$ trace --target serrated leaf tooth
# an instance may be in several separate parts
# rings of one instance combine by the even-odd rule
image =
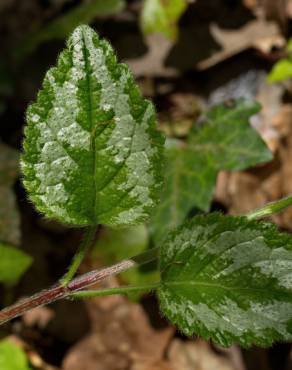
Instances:
[[[163,140],[155,127],[155,113],[153,108],[149,109],[150,103],[142,98],[127,66],[118,63],[111,47],[108,43],[99,39],[92,29],[87,26],[80,26],[73,32],[67,44],[69,48],[60,54],[57,66],[47,73],[42,90],[38,96],[37,102],[30,107],[27,114],[28,127],[25,132],[23,163],[29,163],[29,166],[22,166],[24,173],[24,183],[38,209],[50,217],[55,217],[64,222],[82,225],[102,223],[110,225],[136,223],[145,219],[158,198],[158,188],[161,183],[162,150]],[[58,189],[60,193],[54,201],[56,181],[62,184]],[[62,158],[67,157],[66,161],[55,161],[58,157]],[[138,156],[134,155],[136,150],[145,154]],[[138,159],[141,163],[135,163],[132,159]],[[37,165],[45,162],[44,166]],[[37,114],[39,118],[32,118]]]
[[[254,344],[266,346],[280,340],[290,341],[292,336],[292,239],[290,235],[278,232],[273,225],[248,220],[243,217],[235,217],[213,214],[206,216],[197,216],[190,222],[170,234],[161,247],[160,265],[162,282],[159,291],[160,306],[167,317],[188,335],[198,334],[206,339],[211,338],[220,345],[228,346],[236,342],[246,347]]]

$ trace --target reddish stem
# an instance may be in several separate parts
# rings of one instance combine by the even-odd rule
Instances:
[[[44,290],[32,296],[19,301],[15,304],[0,311],[0,325],[8,321],[21,315],[27,311],[40,306],[54,302],[60,299],[68,297],[73,292],[75,292],[89,286],[110,276],[117,274],[137,265],[134,257],[133,259],[125,260],[109,267],[89,272],[74,279],[66,286],[58,284],[46,290]]]

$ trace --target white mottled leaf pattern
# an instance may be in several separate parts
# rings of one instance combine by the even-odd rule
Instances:
[[[206,216],[196,216],[189,222],[170,234],[162,246],[160,259],[161,283],[158,293],[162,312],[188,336],[196,334],[224,346],[229,346],[235,342],[247,347],[253,345],[267,346],[277,341],[292,341],[292,237],[288,234],[278,232],[274,225],[255,221],[249,221],[244,217],[234,217],[211,214]]]
[[[153,105],[142,97],[130,71],[126,65],[118,63],[110,44],[102,39],[88,26],[79,26],[73,33],[67,43],[67,48],[60,55],[57,66],[48,71],[36,102],[30,106],[27,112],[27,126],[25,130],[24,151],[22,158],[22,168],[24,175],[24,184],[36,208],[47,216],[72,225],[92,225],[100,223],[114,226],[136,224],[146,219],[151,209],[156,203],[161,183],[163,139],[161,135],[156,129],[156,120]]]

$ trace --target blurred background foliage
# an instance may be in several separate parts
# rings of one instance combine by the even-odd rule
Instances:
[[[82,230],[74,230],[48,220],[37,214],[22,189],[18,162],[27,105],[34,100],[45,73],[64,46],[64,40],[79,23],[90,23],[101,36],[110,40],[120,60],[129,64],[144,95],[151,99],[157,107],[159,126],[167,136],[166,167],[166,186],[161,203],[148,224],[129,229],[115,230],[99,227],[94,247],[81,268],[81,272],[115,262],[159,244],[170,226],[176,226],[186,218],[203,211],[214,210],[234,214],[241,214],[292,192],[292,84],[291,38],[292,2],[287,0],[26,0],[0,0],[0,121],[0,302],[2,307],[54,283],[63,274],[82,236]],[[292,353],[290,344],[280,344],[270,349],[239,349],[236,345],[227,351],[195,338],[186,339],[159,316],[159,310],[153,296],[130,296],[130,301],[120,297],[109,297],[83,302],[59,302],[48,308],[40,308],[0,328],[0,370],[48,369],[95,370],[224,370],[292,370]],[[254,132],[260,135],[269,149],[262,145],[255,160],[246,157],[241,167],[231,166],[226,159],[235,158],[231,145],[217,157],[223,159],[210,168],[204,160],[211,154],[197,141],[216,142],[208,128],[208,117],[214,117],[214,104],[222,104],[220,110],[229,109],[234,120],[240,121],[243,115],[235,109],[253,100],[259,101],[262,108],[252,102],[243,127],[233,145],[244,145],[251,121]],[[123,273],[119,278],[103,283],[109,286],[124,283],[135,284],[158,280],[154,265]],[[292,209],[272,218],[283,230],[292,231]],[[216,126],[222,138],[231,131],[216,115]],[[200,182],[197,176],[205,178]]]

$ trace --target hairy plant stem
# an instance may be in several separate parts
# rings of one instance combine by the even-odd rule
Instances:
[[[72,260],[67,272],[65,274],[60,280],[61,285],[66,286],[68,285],[71,280],[72,280],[81,264],[86,254],[94,239],[96,232],[96,228],[95,226],[93,227],[89,227],[86,231],[78,249]]]
[[[141,254],[125,260],[108,267],[92,271],[77,277],[71,281],[66,285],[59,283],[30,297],[21,300],[15,304],[0,311],[0,325],[8,321],[21,315],[27,311],[37,307],[57,301],[57,300],[69,297],[74,293],[96,283],[97,282],[122,272],[130,268],[144,264],[158,259],[158,248],[153,248]],[[119,294],[118,290],[117,292],[111,294]]]
[[[292,205],[292,196],[288,196],[279,200],[269,203],[262,207],[263,208],[256,209],[246,214],[246,216],[249,220],[258,219],[260,218],[269,216],[279,212]]]

